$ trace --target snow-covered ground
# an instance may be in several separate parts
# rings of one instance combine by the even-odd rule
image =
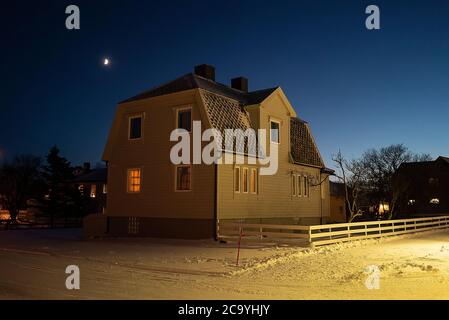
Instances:
[[[211,240],[196,241],[153,239],[128,239],[82,240],[80,229],[62,230],[21,230],[0,232],[0,299],[216,299],[449,299],[449,230],[377,240],[361,241],[312,249],[290,246],[244,245],[240,254],[240,266],[236,266],[236,243],[222,244]],[[67,290],[65,286],[67,265],[78,265],[81,273],[81,290]],[[367,266],[377,266],[380,272],[380,289],[368,289],[364,283],[370,275],[366,273]]]

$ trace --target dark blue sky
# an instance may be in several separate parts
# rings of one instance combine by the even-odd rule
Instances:
[[[365,149],[404,142],[412,151],[430,153],[433,157],[449,154],[449,1],[226,1],[60,1],[18,1],[0,5],[1,64],[0,147],[8,157],[21,152],[42,155],[55,143],[72,163],[99,162],[118,101],[191,71],[194,65],[204,63],[216,65],[217,81],[228,83],[230,78],[242,75],[249,78],[251,90],[280,85],[301,117],[309,122],[321,152],[328,166],[332,166],[331,157],[339,148],[349,157],[359,156]],[[65,30],[65,6],[76,3],[81,9],[81,31]],[[365,7],[370,4],[379,5],[381,13],[381,30],[371,32],[365,28]],[[107,69],[100,64],[103,57],[110,57],[112,63]]]

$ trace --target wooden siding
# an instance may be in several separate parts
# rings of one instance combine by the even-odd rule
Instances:
[[[259,175],[258,194],[234,193],[234,164],[224,164],[218,165],[218,219],[248,219],[317,218],[325,220],[329,215],[329,183],[327,178],[320,186],[310,186],[310,192],[309,197],[293,197],[291,189],[291,173],[316,177],[317,182],[325,178],[320,173],[320,168],[298,165],[291,163],[290,158],[290,119],[292,115],[279,93],[274,94],[264,101],[258,109],[251,107],[250,112],[251,122],[258,125],[262,129],[266,129],[269,134],[271,119],[281,122],[279,153],[279,165],[277,173],[271,176],[265,176]],[[298,223],[303,223],[308,219],[298,219]],[[243,167],[255,167],[250,165],[239,165]],[[312,223],[318,219],[310,219]],[[269,136],[266,141],[269,143]]]
[[[176,108],[188,106],[192,107],[192,120],[201,120],[207,127],[207,120],[199,107],[200,102],[197,89],[123,104],[119,107],[104,155],[104,159],[108,161],[108,189],[107,216],[127,216],[161,218],[213,219],[214,207],[214,166],[202,165],[192,165],[192,192],[175,192],[175,167],[170,160],[170,149],[176,142],[169,142],[170,133],[176,126]],[[132,141],[128,141],[128,117],[137,114],[143,114],[143,139]],[[126,173],[128,168],[141,168],[142,180],[140,193],[128,193],[126,189]]]

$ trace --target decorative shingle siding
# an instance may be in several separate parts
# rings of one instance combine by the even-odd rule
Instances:
[[[214,94],[204,90],[201,90],[201,95],[206,107],[206,111],[213,127],[221,131],[225,129],[240,129],[245,130],[251,127],[249,118],[242,109],[238,101]]]
[[[321,159],[320,155],[309,130],[307,123],[297,118],[291,118],[291,123],[290,127],[291,133],[290,135],[291,139],[291,153],[293,160],[296,163],[324,167],[324,165]]]
[[[201,90],[201,94],[206,110],[208,117],[211,122],[211,126],[221,132],[223,139],[223,149],[225,149],[225,129],[241,129],[240,134],[236,134],[238,138],[244,138],[243,133],[246,130],[252,128],[249,117],[248,116],[238,101],[203,90]],[[255,140],[252,140],[250,146],[249,151],[256,150]],[[248,147],[246,141],[245,142],[244,152],[248,154]],[[235,150],[235,142],[232,151]],[[249,152],[250,154],[254,154],[254,152]]]

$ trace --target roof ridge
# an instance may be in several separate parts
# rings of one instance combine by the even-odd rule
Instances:
[[[164,83],[150,88],[138,94],[119,102],[119,104],[132,101],[137,100],[142,96],[156,90],[175,82],[193,75],[192,73],[187,73],[172,80],[165,82]],[[192,77],[193,79],[195,78],[193,77]]]
[[[236,100],[245,105],[254,104],[258,104],[265,99],[274,91],[279,88],[279,86],[247,92],[233,88],[225,84],[204,77],[191,72],[190,72],[175,79],[153,87],[129,98],[119,102],[119,104],[154,97],[192,89],[201,88],[214,93]]]

